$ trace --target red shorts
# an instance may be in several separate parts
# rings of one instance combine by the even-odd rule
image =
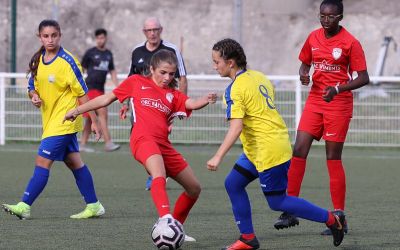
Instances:
[[[104,92],[96,89],[90,89],[87,94],[90,100],[95,98],[104,94]],[[83,117],[88,118],[89,118],[89,114],[87,113],[82,113]]]
[[[299,123],[298,131],[303,131],[313,135],[316,140],[320,140],[322,136],[322,138],[326,141],[341,142],[345,141],[351,119],[351,117],[347,116],[341,116],[319,113],[304,110]]]
[[[151,155],[158,154],[162,156],[167,176],[174,177],[177,175],[188,166],[188,164],[181,154],[174,149],[169,141],[157,141],[152,138],[139,139],[136,143],[131,143],[131,147],[134,158],[138,161],[144,166],[146,161]]]

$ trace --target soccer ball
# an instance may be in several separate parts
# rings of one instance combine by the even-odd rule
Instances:
[[[174,250],[178,249],[183,245],[184,241],[185,235],[182,224],[178,221],[172,218],[160,218],[155,224],[152,229],[151,235],[153,243],[158,249],[163,250]]]

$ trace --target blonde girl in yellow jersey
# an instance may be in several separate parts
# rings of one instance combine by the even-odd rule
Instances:
[[[88,168],[83,162],[80,155],[76,133],[82,130],[82,118],[77,119],[73,122],[62,122],[66,111],[77,107],[79,103],[84,103],[88,101],[86,94],[88,90],[82,76],[80,64],[71,54],[60,45],[61,37],[61,30],[59,24],[53,20],[44,20],[39,24],[38,37],[42,45],[40,49],[34,54],[29,64],[29,70],[30,76],[28,86],[28,94],[33,105],[41,110],[43,131],[41,142],[35,162],[34,172],[19,203],[15,205],[2,204],[5,211],[22,219],[27,219],[31,216],[30,211],[33,203],[43,190],[48,181],[50,169],[54,161],[63,161],[72,172],[76,180],[77,185],[87,205],[83,212],[70,216],[75,219],[81,219],[100,216],[105,213],[104,207],[97,199],[91,174]],[[96,133],[96,139],[100,139],[100,131],[96,122],[92,124],[92,130]],[[95,115],[92,111],[90,115],[93,121],[97,120]]]

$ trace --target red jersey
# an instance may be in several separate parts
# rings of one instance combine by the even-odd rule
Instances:
[[[190,115],[191,111],[186,109],[185,103],[188,98],[186,95],[177,90],[168,88],[161,88],[154,83],[151,78],[139,75],[132,75],[125,80],[117,87],[112,91],[121,103],[128,98],[132,98],[131,101],[134,119],[134,124],[131,136],[131,142],[132,142],[145,137],[151,137],[155,139],[168,140],[168,127],[174,117],[179,115],[188,116]]]
[[[351,116],[353,109],[353,96],[351,91],[346,91],[336,95],[330,103],[325,102],[322,98],[324,89],[328,86],[334,86],[347,83],[352,80],[352,72],[363,71],[367,70],[366,62],[364,52],[359,41],[353,36],[342,26],[340,32],[331,38],[326,38],[323,27],[311,32],[304,44],[299,56],[300,61],[308,65],[313,65],[314,71],[312,77],[313,83],[305,108],[311,111],[321,113],[328,112],[337,115]]]

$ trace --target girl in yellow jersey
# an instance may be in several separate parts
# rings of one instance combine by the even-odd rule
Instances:
[[[62,123],[66,111],[77,107],[78,103],[84,103],[88,101],[86,94],[88,90],[82,76],[80,64],[69,52],[60,46],[61,32],[59,24],[53,20],[43,20],[39,25],[38,36],[42,46],[33,56],[29,64],[29,71],[30,75],[28,87],[28,93],[33,105],[41,110],[43,131],[42,139],[35,162],[34,173],[27,186],[21,201],[17,205],[2,204],[4,210],[22,219],[28,219],[30,215],[31,205],[43,190],[47,183],[49,176],[49,171],[54,161],[63,161],[72,172],[76,180],[77,185],[87,205],[82,212],[71,216],[71,218],[80,219],[104,215],[105,209],[97,199],[91,174],[88,168],[83,162],[80,156],[76,133],[82,130],[82,122],[81,117],[73,122]],[[96,139],[100,139],[100,132],[96,123],[92,123],[92,129],[96,134]],[[96,122],[96,116],[92,111],[91,116],[92,120]]]
[[[326,224],[333,231],[333,242],[336,247],[342,242],[344,236],[343,225],[345,218],[342,212],[330,212],[314,205],[303,199],[286,195],[287,181],[287,172],[290,165],[291,149],[287,127],[277,110],[274,103],[275,95],[273,86],[266,76],[260,72],[247,69],[246,56],[240,44],[231,39],[225,39],[218,42],[213,46],[212,55],[215,70],[223,77],[228,77],[233,80],[226,89],[224,96],[224,100],[227,106],[226,116],[230,124],[229,129],[224,140],[216,153],[207,163],[207,168],[212,171],[216,171],[224,156],[239,137],[243,145],[243,152],[239,157],[225,181],[225,186],[232,204],[233,213],[241,235],[239,239],[229,246],[222,248],[226,250],[259,249],[259,243],[255,235],[252,223],[250,202],[245,188],[251,182],[258,178],[262,190],[271,209],[277,211],[284,211],[302,218]]]

